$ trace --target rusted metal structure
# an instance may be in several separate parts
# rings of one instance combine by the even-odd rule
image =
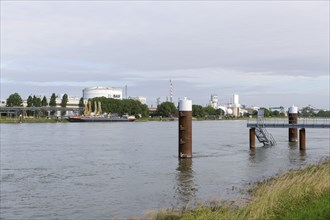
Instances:
[[[298,107],[297,107],[293,105],[293,106],[290,107],[288,111],[288,116],[289,124],[297,124],[298,122]],[[296,128],[289,128],[288,130],[289,142],[297,142],[298,140],[298,129]]]
[[[305,150],[306,148],[306,143],[305,132],[305,128],[301,128],[299,131],[299,149],[301,150]]]
[[[255,137],[256,133],[255,132],[255,128],[253,127],[254,128],[250,128],[249,133],[250,146],[250,150],[251,148],[255,148],[256,147],[255,142]]]
[[[178,129],[179,133],[178,148],[178,154],[179,158],[191,158],[192,156],[192,101],[188,99],[185,97],[184,99],[179,101],[179,122]]]

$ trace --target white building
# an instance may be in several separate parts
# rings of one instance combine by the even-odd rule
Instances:
[[[117,99],[122,99],[122,93],[123,93],[121,88],[103,87],[91,87],[83,89],[83,99],[86,100],[91,99],[97,97],[103,97]]]
[[[213,107],[215,109],[219,108],[218,107],[218,96],[216,94],[212,94],[211,97],[210,101],[209,102],[209,106]]]

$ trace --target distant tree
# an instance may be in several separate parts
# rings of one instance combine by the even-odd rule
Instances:
[[[318,117],[330,117],[330,111],[321,110],[315,115]]]
[[[157,113],[159,116],[168,117],[172,116],[177,113],[177,108],[175,106],[172,102],[165,102],[161,103],[161,104],[157,106]]]
[[[6,102],[6,106],[9,107],[19,106],[23,106],[23,101],[21,97],[18,93],[13,93],[15,94],[11,94],[7,99]]]
[[[49,106],[52,107],[56,107],[56,96],[54,92],[51,96],[49,103]],[[55,114],[55,111],[51,111],[50,114],[53,115]]]
[[[314,109],[309,106],[302,108],[301,115],[303,117],[313,117],[317,115],[314,113]]]
[[[61,105],[61,107],[66,107],[68,102],[68,95],[66,94],[64,94],[62,98]]]
[[[220,109],[216,109],[216,115],[219,116],[223,116],[225,114],[224,110],[219,108]]]
[[[276,110],[272,112],[272,116],[275,117],[279,117],[280,116],[280,112],[277,110]]]
[[[51,96],[49,104],[49,106],[54,107],[56,106],[56,96],[54,92]]]
[[[34,94],[33,99],[33,106],[38,107],[42,106],[41,105],[41,101],[40,97],[36,97]]]
[[[44,96],[41,102],[41,106],[48,106],[48,102],[46,96]]]
[[[204,111],[207,117],[208,116],[215,116],[216,114],[216,109],[215,109],[211,106],[206,106],[208,107],[204,107]]]
[[[205,112],[203,107],[200,105],[192,105],[192,116],[195,117],[199,117],[197,118],[202,117],[203,117],[205,116]]]
[[[48,102],[46,96],[44,96],[41,102],[41,106],[45,106],[44,107],[48,106]],[[48,114],[47,110],[42,110],[42,112],[43,116],[47,116]]]
[[[62,109],[63,108],[67,107],[68,99],[68,95],[66,94],[64,94],[62,98],[61,105]],[[61,114],[63,117],[66,113],[66,111],[62,111]]]
[[[33,105],[33,99],[31,95],[30,95],[27,100],[27,107],[32,107]]]
[[[84,107],[85,106],[83,97],[81,97],[79,101],[78,107],[79,106],[80,107]]]

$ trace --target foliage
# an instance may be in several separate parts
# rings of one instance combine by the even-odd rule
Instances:
[[[140,114],[143,117],[148,117],[149,109],[148,111],[148,106],[136,100],[128,99],[121,100],[103,97],[92,98],[92,111],[96,110],[94,104],[96,100],[96,103],[101,102],[102,112],[107,113],[116,113],[120,115],[128,114],[129,115],[133,115],[137,117],[138,118]]]
[[[79,101],[78,107],[79,106],[80,107],[84,107],[85,105],[84,104],[84,100],[82,96]]]
[[[6,103],[7,103],[6,106],[9,107],[19,106],[23,106],[23,101],[21,97],[18,93],[13,93],[15,94],[12,94],[7,98]]]
[[[52,93],[49,104],[50,107],[56,107],[56,97],[55,93]],[[55,113],[55,111],[51,111],[50,114],[50,115],[54,115]]]
[[[62,98],[61,105],[61,107],[65,108],[67,106],[68,100],[68,95],[66,94],[64,94]]]
[[[49,104],[49,106],[54,107],[56,106],[56,97],[55,93],[52,93]]]
[[[330,117],[330,111],[321,110],[315,115],[318,117]]]
[[[312,107],[309,106],[302,108],[300,117],[301,116],[302,117],[313,117],[317,114],[314,113],[314,109]]]
[[[330,201],[330,174],[329,170],[330,166],[329,160],[321,164],[308,166],[303,169],[296,170],[292,170],[285,174],[279,175],[275,177],[257,184],[255,187],[250,190],[251,196],[250,202],[243,206],[237,206],[235,202],[231,204],[225,203],[212,204],[201,205],[191,209],[183,209],[180,214],[176,210],[167,212],[161,211],[159,215],[156,215],[155,219],[171,219],[173,215],[177,219],[217,219],[221,220],[248,219],[254,220],[261,219],[268,219],[272,220],[279,219],[289,220],[294,219],[306,219],[310,220],[317,219],[324,220],[329,219],[330,215],[330,211],[329,207]]]
[[[177,113],[178,110],[177,109],[173,103],[171,102],[165,102],[161,103],[161,104],[157,106],[157,114],[160,116],[166,117],[170,117]]]
[[[41,101],[40,97],[36,97],[34,94],[33,99],[33,106],[36,107],[41,107]]]
[[[31,95],[30,95],[27,100],[27,107],[32,107],[33,105],[33,99]]]
[[[205,116],[205,112],[203,107],[200,105],[192,105],[192,116],[195,117],[203,117]]]
[[[206,106],[208,107],[204,107],[204,111],[207,116],[215,116],[216,114],[216,109],[215,109],[211,106]]]
[[[44,96],[41,102],[41,106],[48,106],[48,102],[46,96]]]

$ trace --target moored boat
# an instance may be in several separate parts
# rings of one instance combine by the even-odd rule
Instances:
[[[126,115],[122,116],[114,116],[110,117],[100,116],[72,116],[68,118],[69,122],[131,122],[135,121],[136,118],[133,116],[129,116]]]

